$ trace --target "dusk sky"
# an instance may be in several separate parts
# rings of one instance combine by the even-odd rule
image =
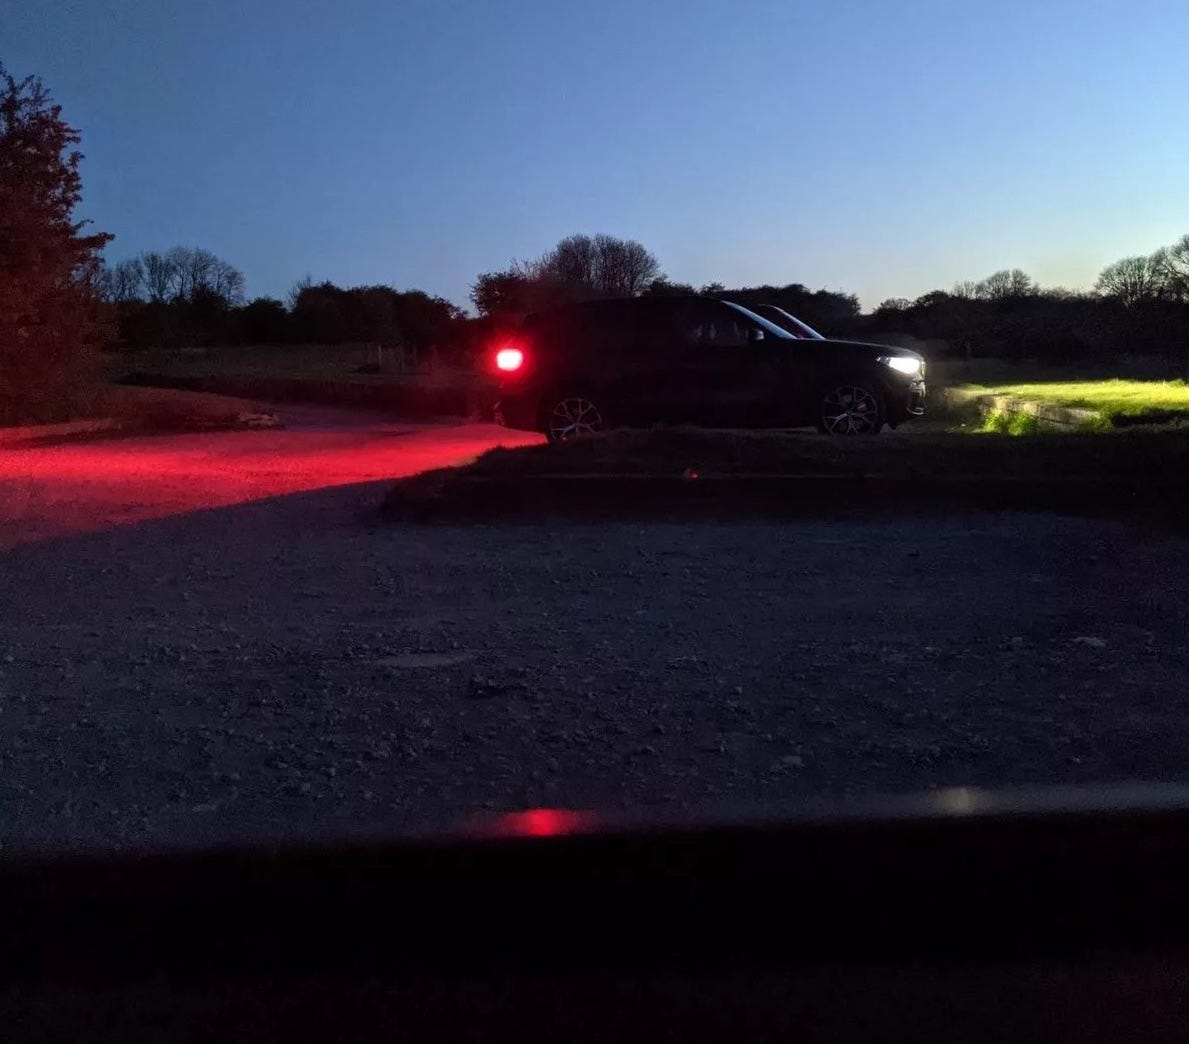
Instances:
[[[86,218],[116,235],[109,260],[180,244],[207,247],[245,271],[249,295],[281,296],[299,277],[422,288],[464,304],[474,275],[540,254],[567,233],[604,232],[643,241],[673,280],[735,285],[796,282],[858,293],[865,308],[1018,265],[1046,285],[1089,286],[1105,263],[1168,243],[1189,231],[1189,4],[1184,0],[1086,0],[747,2],[575,0],[360,1],[2,0],[0,57],[16,77],[39,74],[83,137]]]

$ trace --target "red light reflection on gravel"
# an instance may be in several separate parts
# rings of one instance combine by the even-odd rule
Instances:
[[[491,424],[419,425],[366,417],[359,422],[343,411],[301,407],[311,423],[283,430],[195,433],[42,444],[14,439],[0,430],[0,549],[40,540],[333,487],[400,478],[424,471],[463,464],[496,446],[511,447],[541,443],[542,435],[499,428]],[[281,416],[301,417],[296,408],[285,408]]]
[[[588,811],[544,808],[537,808],[517,812],[507,813],[498,817],[495,827],[497,833],[510,836],[539,837],[556,836],[579,832],[591,828],[597,821],[596,815]]]

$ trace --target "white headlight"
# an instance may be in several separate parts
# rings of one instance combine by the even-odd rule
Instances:
[[[893,357],[881,357],[879,361],[902,373],[911,375],[919,373],[921,369],[921,361],[912,357],[895,356]]]

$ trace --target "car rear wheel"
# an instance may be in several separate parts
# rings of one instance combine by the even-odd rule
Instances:
[[[884,399],[882,393],[869,382],[858,380],[845,380],[829,384],[820,401],[818,420],[818,430],[831,435],[874,435],[880,431],[885,421]]]
[[[566,441],[590,436],[606,429],[606,421],[603,413],[594,401],[584,396],[574,395],[556,399],[546,415],[546,434],[550,442]]]

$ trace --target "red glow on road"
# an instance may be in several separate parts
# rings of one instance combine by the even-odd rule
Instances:
[[[280,416],[293,426],[287,430],[196,433],[37,445],[29,440],[0,442],[0,549],[68,534],[100,530],[190,512],[331,487],[404,477],[428,470],[461,465],[497,446],[513,447],[540,443],[543,437],[486,424],[450,425],[405,424],[395,420],[302,406]]]
[[[531,837],[544,837],[564,835],[590,829],[597,820],[593,812],[572,810],[544,808],[536,808],[518,812],[507,813],[499,817],[496,828],[498,833],[514,836]]]

